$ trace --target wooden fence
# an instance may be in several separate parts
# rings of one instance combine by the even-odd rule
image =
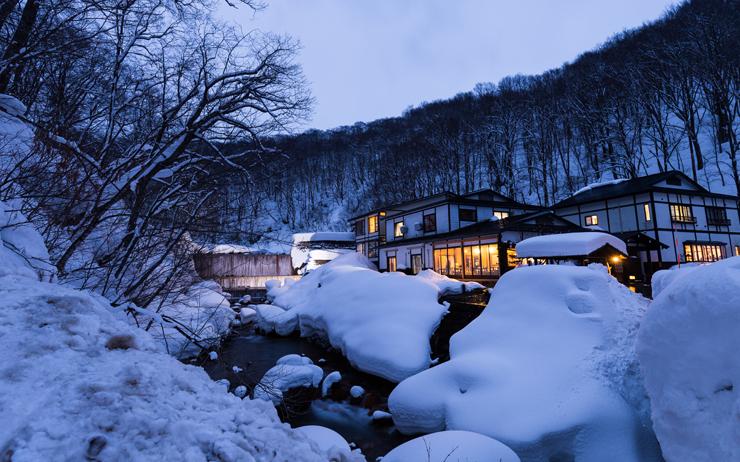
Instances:
[[[295,276],[290,255],[280,254],[241,254],[237,253],[221,254],[198,253],[194,255],[194,262],[197,273],[204,279],[216,280],[225,290],[240,290],[250,288],[261,288],[268,279],[283,279]]]

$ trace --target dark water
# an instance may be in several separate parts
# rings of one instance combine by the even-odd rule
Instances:
[[[362,450],[368,461],[372,461],[412,438],[401,434],[390,423],[382,424],[373,421],[370,416],[373,409],[387,410],[386,401],[395,384],[354,369],[341,354],[312,341],[295,336],[287,337],[268,336],[260,334],[249,328],[243,328],[225,342],[217,360],[213,361],[203,354],[197,361],[214,380],[229,379],[231,391],[240,384],[251,390],[280,357],[290,354],[300,354],[308,357],[327,374],[333,371],[340,371],[343,380],[334,388],[347,392],[352,385],[362,386],[366,392],[363,399],[353,399],[345,394],[337,400],[328,399],[317,399],[307,404],[305,409],[286,411],[279,408],[281,418],[292,426],[319,425],[332,429]]]

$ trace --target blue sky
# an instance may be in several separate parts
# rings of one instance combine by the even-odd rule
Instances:
[[[616,33],[659,17],[674,1],[660,0],[379,0],[266,0],[267,8],[255,14],[244,8],[235,10],[222,5],[218,13],[220,17],[240,24],[245,30],[254,29],[289,34],[298,39],[303,46],[298,59],[303,68],[316,101],[313,118],[304,128],[327,128],[398,115],[408,107],[425,101],[446,98],[471,89],[477,82],[496,82],[505,76],[519,73],[535,74],[573,60],[582,52],[594,48]]]

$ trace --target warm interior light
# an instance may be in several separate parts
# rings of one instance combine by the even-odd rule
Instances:
[[[620,257],[615,255],[615,256],[612,257],[611,261],[616,264],[620,262],[621,258]]]
[[[633,275],[629,275],[629,279],[631,280],[635,280],[637,278]]]

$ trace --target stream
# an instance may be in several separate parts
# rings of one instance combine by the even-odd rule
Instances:
[[[323,369],[325,376],[334,371],[340,371],[342,380],[333,386],[328,396],[322,398],[318,392],[300,393],[291,399],[292,404],[290,410],[284,406],[277,407],[282,420],[294,427],[309,425],[319,425],[334,430],[362,451],[368,461],[373,461],[397,446],[413,438],[397,431],[390,420],[373,422],[371,415],[374,410],[387,410],[387,398],[395,386],[392,382],[357,370],[337,351],[312,339],[301,338],[297,335],[286,337],[261,334],[250,324],[235,330],[224,342],[216,360],[210,360],[206,352],[192,362],[203,367],[213,380],[227,379],[230,384],[229,389],[233,391],[236,386],[245,385],[250,391],[279,358],[289,354],[299,354],[307,357]],[[452,300],[450,311],[431,339],[432,357],[445,361],[448,357],[449,337],[473,320],[482,311],[482,306]],[[366,391],[361,398],[352,398],[348,390],[355,385],[361,386]]]

